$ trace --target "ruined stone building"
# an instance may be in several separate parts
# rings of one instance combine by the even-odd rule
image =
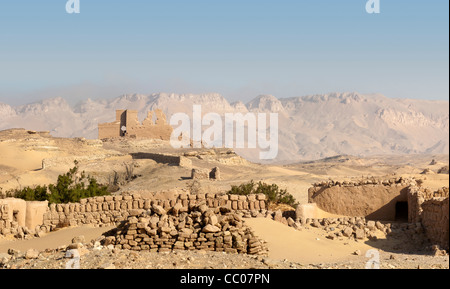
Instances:
[[[449,188],[445,187],[435,190],[420,187],[414,179],[395,178],[383,180],[363,180],[355,182],[338,182],[332,181],[319,183],[310,188],[308,192],[309,203],[315,203],[320,209],[333,214],[347,216],[364,217],[369,220],[406,222],[411,223],[422,223],[428,238],[433,243],[448,251],[449,247]]]
[[[109,123],[103,123],[98,125],[98,129],[99,139],[125,137],[146,138],[166,140],[169,140],[173,130],[172,126],[167,123],[165,114],[160,110],[158,109],[154,111],[149,111],[146,119],[141,124],[138,119],[138,111],[134,110],[116,110],[116,121]],[[156,122],[153,121],[153,115],[156,115]]]

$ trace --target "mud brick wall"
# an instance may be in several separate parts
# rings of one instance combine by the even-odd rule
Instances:
[[[139,251],[164,252],[174,250],[199,250],[249,254],[265,254],[267,249],[262,241],[258,239],[250,229],[245,227],[240,216],[227,209],[221,208],[211,209],[205,205],[195,206],[188,210],[181,212],[181,205],[175,206],[167,211],[158,205],[152,205],[152,209],[145,212],[133,211],[130,217],[116,229],[110,232],[109,236],[104,239],[104,246],[112,245],[117,248]]]
[[[60,204],[52,204],[44,215],[44,226],[51,230],[59,226],[78,226],[86,224],[113,225],[128,219],[130,210],[149,210],[154,205],[161,206],[163,209],[168,210],[176,205],[181,206],[182,210],[187,210],[191,207],[201,204],[205,204],[210,208],[218,208],[223,207],[235,211],[239,210],[252,212],[265,210],[267,206],[265,195],[252,195],[246,196],[226,195],[210,194],[199,194],[195,195],[183,194],[176,195],[171,199],[156,199],[148,194],[144,197],[140,194],[127,194],[116,196],[95,197],[81,200],[80,203]]]
[[[422,222],[427,236],[433,244],[441,246],[439,248],[449,251],[449,197],[445,198],[433,198],[424,202],[422,205]]]

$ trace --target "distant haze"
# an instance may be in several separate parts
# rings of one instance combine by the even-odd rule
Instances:
[[[449,154],[449,101],[440,101],[401,99],[391,99],[379,94],[367,95],[356,93],[336,93],[279,99],[271,95],[261,95],[247,103],[237,102],[230,104],[221,94],[178,94],[159,93],[150,95],[134,94],[125,95],[115,98],[82,101],[76,105],[69,105],[65,99],[59,98],[48,99],[21,106],[13,106],[0,103],[0,130],[11,128],[24,128],[32,130],[48,130],[55,137],[75,137],[98,138],[98,123],[115,121],[115,109],[133,109],[139,111],[140,122],[146,117],[148,110],[161,109],[166,113],[169,121],[171,115],[178,112],[191,113],[193,104],[201,104],[203,113],[214,112],[222,115],[227,112],[277,112],[279,116],[279,154],[276,162],[293,162],[318,159],[343,154],[359,156],[386,154]],[[258,161],[257,150],[242,150],[237,152],[251,161]]]

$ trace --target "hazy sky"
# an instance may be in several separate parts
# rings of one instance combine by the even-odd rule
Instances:
[[[280,98],[322,93],[354,91],[362,93],[381,93],[389,97],[449,100],[449,0],[381,0],[381,14],[367,14],[365,8],[366,0],[160,0],[81,0],[81,14],[66,14],[66,0],[0,0],[0,101],[15,105],[46,98],[61,96],[73,103],[86,98],[113,98],[125,93],[141,93],[148,94],[157,92],[192,93],[219,92],[230,101],[240,100],[247,101],[261,94],[271,94]]]

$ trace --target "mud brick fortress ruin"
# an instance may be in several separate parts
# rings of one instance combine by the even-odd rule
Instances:
[[[116,121],[109,123],[103,123],[98,125],[98,131],[99,139],[103,139],[123,137],[142,138],[169,140],[173,130],[172,126],[167,124],[166,117],[161,110],[158,109],[154,111],[149,111],[146,119],[141,124],[138,119],[138,111],[134,110],[116,110]],[[156,115],[156,121],[153,123],[153,115]]]

